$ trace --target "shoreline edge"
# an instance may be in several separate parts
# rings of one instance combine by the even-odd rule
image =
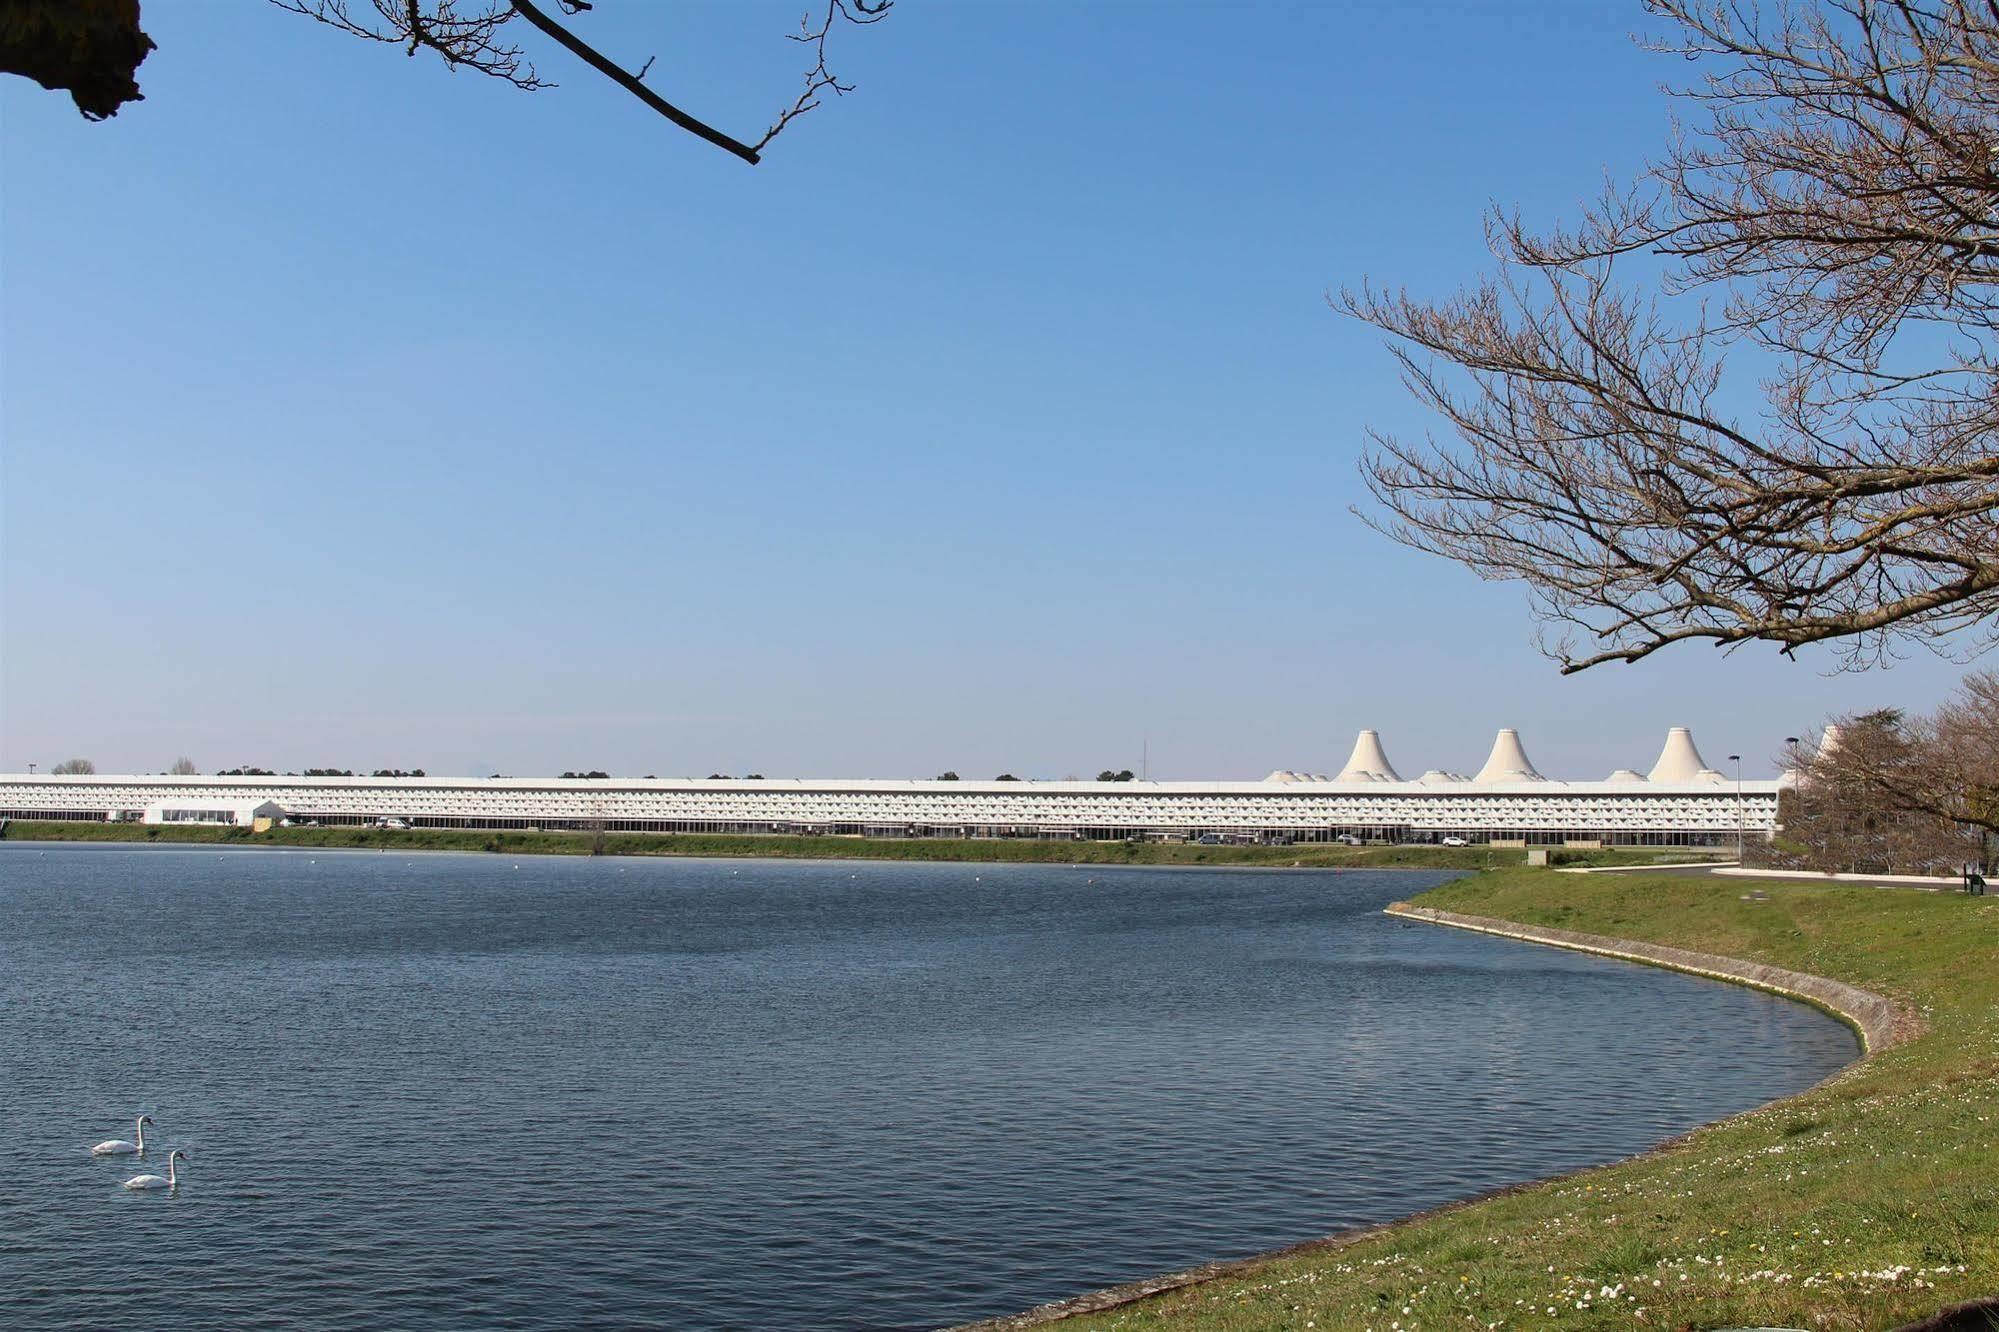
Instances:
[[[1421,907],[1398,901],[1382,909],[1388,915],[1673,970],[1773,993],[1815,1007],[1846,1023],[1860,1039],[1862,1055],[1825,1079],[1839,1078],[1872,1056],[1919,1035],[1920,1020],[1889,998],[1828,978],[1743,960],[1656,944]],[[1484,1201],[1664,1151],[1687,1135],[1678,1135],[1642,1153],[1482,1193],[1376,1224],[1237,1259],[1220,1261],[1077,1295],[1010,1315],[957,1325],[946,1332],[1008,1332],[1050,1324],[1085,1314],[1104,1312],[1157,1295],[1248,1272],[1270,1261],[1312,1253],[1329,1252],[1387,1234],[1404,1225],[1473,1206]],[[1739,1113],[1748,1114],[1792,1098],[1784,1097]]]

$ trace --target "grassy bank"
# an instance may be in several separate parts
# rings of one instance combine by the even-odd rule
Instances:
[[[1517,849],[1418,847],[1347,847],[1332,843],[1283,847],[978,839],[881,839],[749,835],[608,833],[600,841],[590,833],[412,829],[407,831],[341,827],[277,828],[258,835],[241,829],[76,822],[13,821],[4,831],[9,840],[183,843],[575,855],[592,854],[715,857],[1163,865],[1478,868],[1522,863],[1524,853]],[[1657,852],[1577,851],[1565,853],[1575,864],[1647,863]]]
[[[1268,1261],[1247,1272],[1065,1324],[1065,1328],[1204,1329],[1699,1328],[1770,1326],[1821,1329],[1889,1329],[1965,1299],[1999,1294],[1999,899],[1770,882],[1767,901],[1741,901],[1744,881],[1628,876],[1576,876],[1521,869],[1464,878],[1412,900],[1424,906],[1692,948],[1840,979],[1900,1000],[1927,1021],[1927,1031],[1802,1095],[1702,1130],[1657,1153],[1411,1221],[1352,1244]]]

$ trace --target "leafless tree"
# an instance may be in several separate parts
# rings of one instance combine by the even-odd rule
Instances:
[[[1994,834],[1999,834],[1999,673],[1979,672],[1966,677],[1954,695],[1928,714],[1909,715],[1890,709],[1837,719],[1820,746],[1794,746],[1784,760],[1799,780],[1784,796],[1782,843],[1811,868],[1878,870],[1926,867],[1947,870],[1968,859],[1991,861]]]
[[[1838,745],[1794,755],[1798,784],[1785,793],[1781,818],[1783,833],[1774,856],[1820,871],[1888,873],[1930,870],[1961,861],[1971,841],[1958,825],[1928,810],[1914,807],[1898,788],[1916,773],[1922,748],[1919,726],[1897,710],[1882,710],[1838,720]]]
[[[1977,672],[1964,679],[1954,695],[1929,714],[1910,717],[1898,712],[1880,712],[1836,720],[1838,742],[1815,749],[1793,749],[1786,759],[1805,786],[1856,791],[1870,804],[1945,821],[1963,828],[1999,833],[1999,673]]]
[[[1867,665],[1913,641],[1967,657],[1991,645],[1999,593],[1999,97],[1999,4],[1974,0],[1646,0],[1672,32],[1650,45],[1691,60],[1695,78],[1678,92],[1691,110],[1657,164],[1628,190],[1607,189],[1574,226],[1541,235],[1496,210],[1488,228],[1502,271],[1451,298],[1432,302],[1373,285],[1339,293],[1335,305],[1388,333],[1409,390],[1447,425],[1455,443],[1372,432],[1363,475],[1383,509],[1362,516],[1402,541],[1528,588],[1542,622],[1542,646],[1568,672],[1644,657],[1673,642],[1830,644],[1846,667]]]
[[[95,763],[86,758],[73,758],[56,763],[50,770],[53,775],[93,775],[96,771]]]
[[[791,39],[808,47],[815,60],[804,76],[804,90],[753,143],[731,136],[666,100],[645,82],[654,59],[630,71],[600,52],[532,0],[376,0],[270,0],[279,7],[314,19],[353,36],[402,47],[409,56],[428,49],[441,57],[450,69],[468,69],[496,77],[529,91],[551,87],[507,32],[512,20],[520,18],[675,125],[749,163],[757,164],[765,147],[794,119],[816,108],[826,93],[841,95],[853,89],[830,72],[826,44],[833,29],[844,22],[863,26],[881,20],[894,0],[815,0]],[[593,0],[555,0],[564,15],[573,18],[595,8]]]
[[[177,758],[170,767],[168,771],[170,775],[197,775],[200,771],[191,758],[183,756]]]

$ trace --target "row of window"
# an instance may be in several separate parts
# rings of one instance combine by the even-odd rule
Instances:
[[[1100,826],[1419,826],[1651,827],[1685,825],[1768,829],[1777,818],[1774,795],[1691,797],[1493,796],[1489,797],[1295,798],[1184,795],[1080,798],[1070,794],[942,796],[930,793],[720,792],[705,795],[676,792],[604,800],[565,792],[290,788],[274,786],[258,790],[296,816],[404,816],[751,822],[769,820],[872,823],[1078,824]],[[56,801],[74,801],[77,791],[0,787],[0,805],[54,811]],[[143,804],[161,788],[107,786],[93,790],[113,806]],[[208,822],[228,810],[188,810],[178,821]]]

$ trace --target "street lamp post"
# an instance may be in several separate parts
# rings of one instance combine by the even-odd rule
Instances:
[[[1727,757],[1735,763],[1735,778],[1738,812],[1738,853],[1737,862],[1739,867],[1743,865],[1746,839],[1746,813],[1743,800],[1741,769],[1741,755],[1732,754]]]

